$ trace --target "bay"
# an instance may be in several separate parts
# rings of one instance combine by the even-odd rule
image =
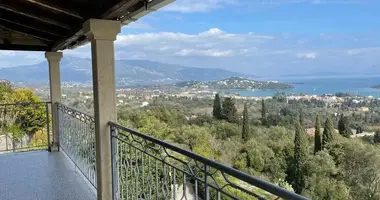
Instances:
[[[374,85],[380,84],[380,75],[375,75],[371,76],[339,76],[319,77],[315,76],[279,77],[264,77],[259,79],[264,81],[275,80],[280,82],[292,84],[295,88],[284,90],[256,91],[246,90],[235,90],[231,92],[237,93],[243,96],[272,96],[279,92],[283,92],[289,94],[306,94],[313,95],[334,94],[338,92],[349,93],[353,95],[368,96],[380,97],[380,89],[374,89],[370,87]]]

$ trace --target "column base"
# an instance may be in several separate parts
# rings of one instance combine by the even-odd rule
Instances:
[[[50,152],[58,152],[59,150],[59,144],[54,142],[53,142],[49,145],[48,150]]]

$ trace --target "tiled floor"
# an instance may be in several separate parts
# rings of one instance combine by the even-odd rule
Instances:
[[[51,153],[46,151],[39,151],[35,152],[15,153],[0,154],[0,200],[96,200],[96,195],[95,190],[83,177],[80,172],[69,159],[60,152]]]

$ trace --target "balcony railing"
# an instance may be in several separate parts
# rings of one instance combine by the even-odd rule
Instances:
[[[58,112],[60,147],[62,151],[71,159],[76,166],[94,187],[96,188],[96,174],[95,135],[95,124],[93,116],[80,111],[69,107],[62,104],[56,104],[57,114]]]
[[[50,118],[51,102],[29,102],[27,103],[0,104],[0,152],[14,152],[36,150],[47,149],[50,139],[51,134],[50,129]]]
[[[173,145],[139,132],[119,125],[115,123],[110,122],[112,145],[113,187],[114,200],[141,199],[145,199],[149,200],[153,199],[188,200],[192,199],[207,200],[221,200],[229,199],[233,200],[268,199],[280,199],[305,200],[306,198],[232,168]]]
[[[113,200],[141,199],[148,200],[154,199],[187,200],[195,199],[204,200],[221,200],[230,199],[234,200],[263,199],[283,199],[302,200],[306,198],[230,167],[150,136],[122,126],[113,122],[109,122],[111,143],[112,160]],[[13,146],[4,146],[4,151],[17,151],[34,149],[47,148],[50,140],[50,102],[42,103],[6,104],[0,106],[1,137],[9,138]],[[72,161],[94,187],[96,188],[95,121],[91,115],[85,113],[61,104],[56,104],[55,108],[59,125],[60,148]],[[19,138],[26,137],[25,142]],[[7,139],[1,142],[8,143]]]

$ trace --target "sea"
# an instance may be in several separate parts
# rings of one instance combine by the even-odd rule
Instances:
[[[279,82],[292,84],[294,88],[290,89],[282,90],[254,91],[248,90],[234,90],[230,92],[241,94],[239,95],[243,96],[254,96],[258,97],[265,96],[272,96],[279,92],[283,92],[289,94],[306,94],[313,95],[334,94],[339,92],[348,93],[353,94],[351,95],[369,96],[380,98],[380,89],[371,88],[371,86],[380,84],[380,75],[369,75],[365,76],[323,76],[325,77],[317,76],[296,76],[274,77],[265,77],[259,78],[259,80],[266,81],[279,81]]]

